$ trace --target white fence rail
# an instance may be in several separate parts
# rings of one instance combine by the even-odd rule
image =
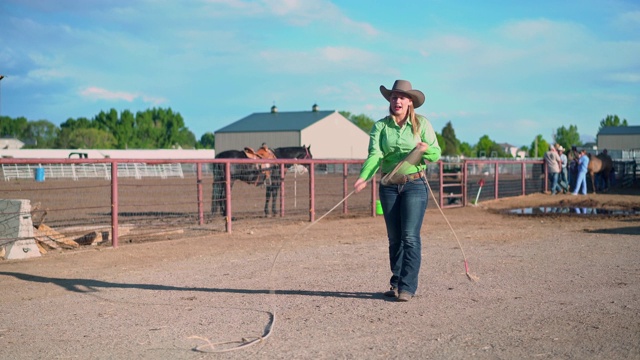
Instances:
[[[9,181],[13,179],[35,179],[35,172],[37,168],[44,168],[45,178],[56,179],[61,179],[66,178],[76,180],[83,178],[95,178],[111,180],[111,164],[105,163],[88,163],[85,164],[2,164],[2,174],[5,181]],[[184,174],[182,170],[182,166],[178,163],[166,164],[126,163],[118,163],[118,177],[129,177],[140,179],[147,177],[156,177],[163,178],[176,177],[183,178]]]

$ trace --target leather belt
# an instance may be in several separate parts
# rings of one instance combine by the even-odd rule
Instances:
[[[425,178],[425,172],[423,171],[405,175],[401,178],[404,179],[398,184],[404,184],[410,181],[412,181],[421,178]],[[383,177],[387,175],[386,173],[383,173],[382,176]]]

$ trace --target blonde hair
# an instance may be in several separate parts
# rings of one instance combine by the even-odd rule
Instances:
[[[410,120],[412,125],[412,132],[414,136],[415,137],[420,138],[420,125],[412,103],[408,108],[408,112],[407,113],[406,118]],[[389,109],[389,113],[391,117],[395,120],[397,120],[390,106]]]

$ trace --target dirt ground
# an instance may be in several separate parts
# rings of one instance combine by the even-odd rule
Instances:
[[[35,259],[0,261],[0,302],[3,314],[0,320],[0,358],[5,359],[320,359],[446,359],[640,359],[640,215],[605,214],[601,209],[640,210],[640,190],[634,189],[617,194],[579,196],[539,194],[484,202],[474,207],[444,209],[444,217],[438,209],[428,208],[423,229],[423,260],[418,295],[406,304],[391,301],[380,294],[387,289],[389,273],[384,223],[381,217],[328,218],[311,225],[301,221],[264,222],[252,220],[234,222],[233,233],[194,234],[176,240],[125,244],[117,248],[97,247],[54,253]],[[545,214],[507,215],[504,209],[545,207],[567,209]],[[233,349],[227,352],[212,354],[208,342],[243,342],[262,336],[266,339],[244,348],[235,343],[217,346],[214,350]],[[473,282],[466,278],[462,250],[468,261],[470,273],[479,280]],[[598,209],[599,215],[576,214],[574,208]]]

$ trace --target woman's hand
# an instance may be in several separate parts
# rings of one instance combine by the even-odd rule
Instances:
[[[418,142],[416,145],[416,149],[422,152],[424,152],[428,149],[429,145],[425,142]]]
[[[355,182],[354,187],[356,193],[360,191],[366,187],[367,183],[368,182],[364,179],[360,178]]]

